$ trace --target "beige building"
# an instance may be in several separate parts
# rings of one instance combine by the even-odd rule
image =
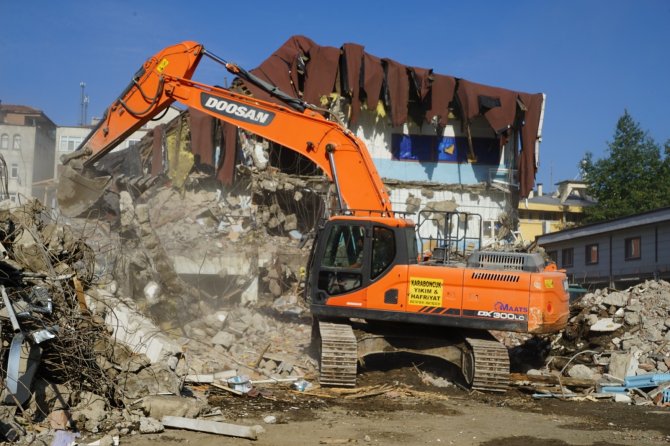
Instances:
[[[538,184],[536,190],[532,191],[528,198],[520,201],[518,208],[519,222],[519,231],[525,241],[534,241],[537,236],[563,230],[571,227],[582,221],[584,216],[584,208],[595,204],[586,194],[586,184],[581,181],[568,181],[557,182],[557,190],[550,194],[544,194],[542,184]]]
[[[53,169],[55,154],[56,125],[40,110],[31,107],[20,105],[0,104],[0,152],[6,163],[7,189],[8,198],[16,203],[24,202],[28,198],[36,196],[40,198],[40,184],[53,178]]]

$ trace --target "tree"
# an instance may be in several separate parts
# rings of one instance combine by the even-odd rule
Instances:
[[[587,184],[587,191],[598,203],[586,209],[586,222],[596,222],[631,215],[670,205],[670,141],[665,143],[663,157],[659,146],[641,128],[626,110],[623,116],[618,119],[613,141],[607,144],[609,148],[605,158],[594,161],[592,153],[587,152],[581,163],[582,177]]]

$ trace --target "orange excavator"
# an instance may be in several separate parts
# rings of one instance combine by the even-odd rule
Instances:
[[[320,381],[322,385],[355,386],[357,362],[372,353],[409,352],[446,359],[460,368],[465,382],[473,388],[491,391],[505,391],[509,377],[509,352],[487,330],[510,331],[537,334],[557,332],[565,326],[568,316],[567,275],[546,263],[540,254],[474,251],[465,260],[453,258],[454,247],[468,240],[468,234],[459,231],[477,216],[471,214],[431,211],[420,224],[430,222],[440,233],[427,244],[433,250],[430,256],[419,255],[418,227],[402,213],[393,210],[387,193],[364,143],[336,120],[327,119],[328,112],[280,91],[269,83],[207,51],[201,44],[188,41],[166,48],[147,60],[83,144],[62,162],[83,169],[81,173],[69,168],[62,177],[57,196],[62,213],[79,215],[99,194],[107,178],[87,178],[83,173],[138,128],[177,101],[288,148],[312,160],[334,184],[339,207],[319,226],[309,259],[305,292],[314,320],[314,337],[320,353]],[[263,89],[286,104],[280,105],[190,80],[202,56],[209,57],[240,78]],[[481,230],[478,226],[473,239],[481,241]]]

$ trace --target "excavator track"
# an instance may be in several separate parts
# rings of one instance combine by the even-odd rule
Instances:
[[[321,339],[320,378],[319,380],[321,385],[342,387],[355,387],[356,383],[357,363],[357,342],[356,337],[351,326],[347,324],[340,324],[325,322],[319,322],[319,331]]]
[[[468,361],[464,360],[463,371],[467,381],[471,379],[471,387],[473,389],[491,392],[505,392],[509,386],[509,374],[510,372],[509,355],[506,347],[496,340],[492,338],[488,339],[468,337],[466,341],[471,348],[472,358]]]

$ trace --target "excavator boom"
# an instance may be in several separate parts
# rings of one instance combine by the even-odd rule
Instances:
[[[392,214],[389,197],[363,142],[339,123],[324,118],[320,113],[324,111],[285,94],[240,68],[208,53],[202,45],[188,41],[166,48],[147,60],[120,96],[107,110],[104,117],[90,135],[75,152],[63,158],[64,164],[81,157],[85,168],[92,165],[136,130],[155,117],[176,101],[298,152],[314,162],[336,185],[341,208],[350,210],[355,215],[357,210],[378,211],[386,215]],[[284,106],[235,93],[227,89],[196,82],[190,79],[203,55],[210,56],[216,61],[224,64],[229,71],[253,82],[288,103],[290,107]],[[59,188],[59,202],[62,212],[69,216],[67,204],[77,202],[75,213],[80,214],[85,207],[76,198],[76,191],[98,187],[102,182],[89,186],[86,182],[74,181],[75,175],[69,173]]]

